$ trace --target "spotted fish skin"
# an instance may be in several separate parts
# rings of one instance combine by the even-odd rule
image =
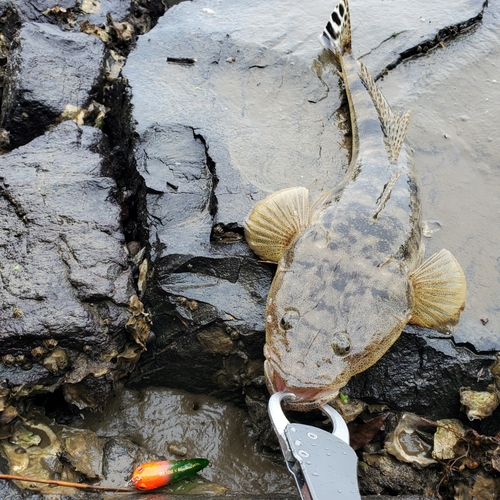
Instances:
[[[412,318],[415,302],[413,273],[422,262],[421,209],[413,164],[404,143],[409,114],[398,115],[393,112],[366,69],[351,53],[349,8],[346,0],[339,1],[320,39],[340,65],[349,104],[353,143],[350,165],[341,184],[312,204],[307,221],[302,222],[299,229],[290,232],[290,242],[282,254],[267,300],[266,315],[265,375],[270,393],[285,390],[295,393],[297,399],[288,405],[293,409],[305,411],[318,406],[335,397],[352,376],[374,364],[398,338],[403,328]],[[262,206],[257,205],[244,226],[247,240],[254,251],[265,258],[267,241],[273,238],[258,225],[262,219],[271,220],[274,213],[265,199]],[[449,294],[457,304],[445,322],[458,318],[465,301],[465,277],[447,261],[446,267],[458,284]],[[441,267],[437,270],[442,283],[448,286]]]

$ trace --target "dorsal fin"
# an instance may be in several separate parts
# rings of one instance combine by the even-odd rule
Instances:
[[[393,112],[389,104],[362,62],[360,62],[361,68],[361,78],[372,98],[374,105],[377,109],[384,133],[388,144],[390,159],[397,162],[406,135],[410,116],[410,110],[399,116]]]
[[[351,30],[349,8],[347,0],[340,0],[331,15],[322,33],[319,38],[321,43],[328,49],[331,50],[337,59],[346,51],[350,52],[351,46]]]

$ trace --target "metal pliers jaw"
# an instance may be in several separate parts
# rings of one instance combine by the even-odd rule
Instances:
[[[357,456],[349,444],[349,433],[346,423],[335,409],[328,405],[324,405],[319,408],[329,419],[332,423],[334,429],[331,433],[309,425],[290,423],[283,412],[281,404],[284,399],[296,399],[293,393],[277,392],[270,397],[268,408],[269,415],[280,444],[288,468],[294,477],[302,500],[360,500],[360,496],[357,481]]]

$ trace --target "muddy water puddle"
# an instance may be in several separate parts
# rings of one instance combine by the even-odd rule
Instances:
[[[412,114],[408,140],[413,149],[416,168],[420,176],[423,219],[428,222],[429,236],[425,240],[427,256],[444,247],[453,252],[461,264],[467,277],[468,291],[466,307],[454,336],[456,342],[473,344],[477,350],[500,350],[500,310],[498,299],[500,292],[500,147],[499,139],[500,119],[498,108],[500,101],[500,9],[497,3],[486,9],[482,24],[473,31],[423,57],[406,62],[392,71],[379,83],[388,100],[400,109],[412,109]]]
[[[156,454],[171,459],[202,457],[210,459],[210,466],[203,470],[201,475],[208,480],[226,487],[232,492],[260,494],[287,493],[296,493],[292,478],[283,464],[276,463],[259,453],[256,446],[256,439],[246,413],[235,406],[207,396],[190,394],[179,390],[159,388],[151,388],[143,391],[126,390],[111,399],[102,413],[85,412],[85,426],[94,431],[100,436],[119,436],[124,437]],[[176,456],[169,448],[175,451],[185,449],[185,457]]]

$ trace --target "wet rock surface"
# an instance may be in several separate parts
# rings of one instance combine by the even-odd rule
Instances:
[[[54,390],[63,385],[68,399],[78,405],[96,407],[103,403],[115,380],[131,368],[142,350],[125,329],[131,317],[128,308],[130,297],[135,294],[121,230],[120,207],[112,198],[117,185],[106,173],[106,140],[99,130],[66,122],[27,145],[0,157],[2,242],[0,249],[2,281],[1,296],[1,312],[2,332],[0,338],[1,359],[0,376],[4,406],[9,397],[18,398],[34,392]]]
[[[460,33],[465,31],[474,26],[480,21],[487,3],[483,0],[462,0],[455,2],[437,4],[430,1],[423,2],[415,9],[413,3],[398,4],[398,9],[404,9],[405,15],[394,15],[394,5],[376,0],[370,0],[362,2],[363,8],[357,8],[357,2],[352,2],[352,36],[355,41],[353,48],[356,57],[361,58],[374,77],[376,78],[398,65],[405,59],[426,54],[429,50],[454,38]]]
[[[87,108],[93,98],[101,102],[102,98],[98,95],[101,91],[105,53],[105,46],[99,39],[80,33],[68,33],[55,26],[42,23],[24,23],[10,49],[9,59],[5,74],[6,85],[4,89],[0,117],[0,125],[9,131],[11,147],[16,148],[25,144],[41,134],[70,106],[81,108]]]
[[[261,364],[254,361],[262,359],[262,312],[273,271],[272,267],[259,264],[242,239],[241,228],[234,232],[221,230],[220,235],[213,227],[218,204],[213,192],[219,180],[202,137],[196,134],[192,127],[171,124],[165,127],[154,125],[143,135],[143,141],[137,149],[139,171],[145,182],[151,250],[151,267],[155,270],[148,281],[146,297],[156,321],[156,342],[151,346],[142,363],[142,367],[132,378],[133,384],[178,386],[197,392],[204,392],[229,397],[262,373]]]
[[[65,16],[74,16],[76,20],[82,21],[87,20],[93,23],[106,23],[106,13],[110,13],[116,18],[121,19],[125,17],[129,12],[131,2],[123,1],[108,0],[88,1],[77,3],[72,0],[62,0],[58,2],[51,0],[22,1],[3,0],[1,7],[4,12],[10,11],[22,22],[31,21],[44,22],[57,20],[57,14],[61,17]]]
[[[179,3],[155,24],[165,7],[161,1],[40,2],[0,1],[0,64],[5,75],[1,120],[11,140],[2,132],[0,148],[17,148],[0,158],[1,277],[0,404],[14,415],[6,424],[16,424],[13,402],[31,394],[62,389],[67,400],[81,407],[103,405],[117,381],[132,370],[144,347],[148,346],[129,382],[135,387],[161,385],[214,395],[247,405],[262,443],[277,447],[266,413],[267,396],[262,373],[263,320],[265,299],[275,268],[259,262],[242,240],[242,221],[255,202],[276,189],[303,184],[315,195],[337,183],[348,163],[350,141],[343,96],[332,60],[321,50],[316,37],[331,10],[331,2],[316,2],[307,11],[291,2],[196,1]],[[351,381],[344,391],[349,397],[386,405],[392,410],[410,410],[434,419],[460,415],[460,388],[488,391],[495,380],[489,370],[499,346],[492,323],[488,338],[475,341],[470,329],[457,332],[461,346],[438,334],[409,327],[380,363]],[[397,5],[406,16],[395,16],[390,3],[351,1],[354,49],[374,75],[383,74],[407,58],[428,53],[480,21],[484,7],[483,1],[463,0],[450,6],[442,4]],[[78,449],[96,437],[67,429],[60,446],[73,470],[87,478],[103,478],[103,484],[124,485],[134,462],[145,461],[149,452],[122,437],[103,435],[95,441],[93,460],[81,460]],[[361,451],[360,479],[363,492],[382,494],[410,493],[431,495],[442,475],[438,465],[423,472],[415,465],[399,463],[379,449],[376,444]],[[457,496],[497,489],[495,480],[471,469],[470,476],[455,487]],[[499,411],[473,426],[478,432],[497,433]],[[0,480],[0,496],[20,499],[18,490]],[[5,450],[0,458],[2,472],[9,468]],[[41,498],[25,490],[22,498]],[[102,132],[82,124],[102,125]],[[128,55],[123,79],[119,71]],[[451,463],[439,464],[452,474]],[[242,494],[236,498],[269,498]],[[151,318],[154,335],[148,336]],[[101,498],[87,492],[85,498]],[[468,456],[463,467],[473,464]]]
[[[159,0],[96,0],[77,2],[73,0],[37,0],[33,1],[23,0],[1,0],[0,5],[0,23],[9,36],[24,23],[31,22],[37,22],[57,25],[69,31],[85,31],[90,24],[98,29],[105,29],[106,24],[114,20],[120,22],[131,22],[143,32],[151,28],[159,16],[165,12],[165,8],[175,4],[179,0],[167,0],[163,2]]]
[[[274,179],[278,178],[285,162],[307,164],[315,161],[325,166],[333,151],[330,141],[341,140],[341,133],[328,118],[341,103],[338,91],[329,99],[326,85],[293,50],[306,32],[298,33],[300,22],[294,21],[294,34],[284,39],[272,29],[267,29],[258,39],[252,40],[256,16],[264,16],[261,5],[243,9],[239,5],[223,2],[215,6],[207,2],[194,5],[183,3],[172,9],[138,45],[128,61],[125,74],[131,84],[136,128],[141,140],[137,155],[138,168],[146,183],[152,275],[144,298],[158,319],[155,328],[157,342],[149,350],[133,380],[134,385],[159,383],[241,399],[241,386],[262,382],[262,312],[274,269],[270,266],[259,264],[242,239],[242,220],[262,191],[255,184],[255,165],[275,165],[277,170],[267,169]],[[289,136],[292,129],[301,139],[302,158],[296,159],[296,150],[280,147],[272,128],[273,123]],[[294,120],[278,111],[291,98],[297,99],[302,118]],[[153,107],[149,96],[153,93],[161,95]],[[259,176],[265,184],[271,181],[266,176]],[[156,83],[153,87],[150,77],[154,74]],[[317,106],[307,100],[324,102]],[[192,58],[191,62],[182,63],[183,58]],[[280,6],[269,6],[278,13]],[[297,84],[302,92],[294,92]]]
[[[387,403],[392,409],[409,410],[433,419],[445,418],[451,415],[457,415],[460,411],[460,387],[471,385],[476,390],[486,389],[488,385],[494,382],[494,378],[489,369],[495,361],[495,355],[479,355],[462,346],[455,346],[448,336],[429,330],[407,326],[398,340],[377,364],[352,379],[343,390],[352,397]]]

